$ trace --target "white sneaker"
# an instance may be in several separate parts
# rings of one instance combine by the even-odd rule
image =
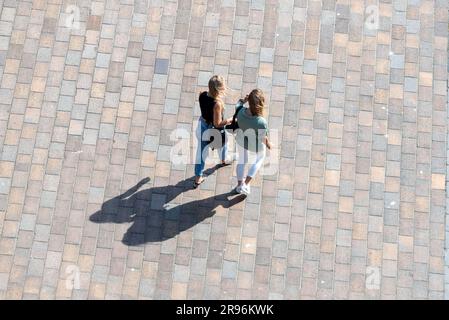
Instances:
[[[241,194],[242,192],[242,185],[240,185],[236,187],[235,190],[237,193]]]
[[[244,183],[243,183],[241,187],[241,192],[239,193],[246,195],[247,197],[250,193],[250,186]]]

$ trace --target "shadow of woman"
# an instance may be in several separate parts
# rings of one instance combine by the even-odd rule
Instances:
[[[159,242],[172,238],[215,214],[216,209],[220,206],[229,208],[244,200],[245,196],[236,194],[232,192],[222,194],[181,204],[171,204],[170,202],[182,193],[192,189],[193,177],[172,185],[138,190],[151,179],[146,178],[124,193],[105,202],[99,211],[92,214],[89,219],[95,223],[132,223],[124,235],[122,241],[125,245],[132,246],[140,245],[149,242]],[[208,170],[205,174],[210,174],[217,168],[215,167]]]

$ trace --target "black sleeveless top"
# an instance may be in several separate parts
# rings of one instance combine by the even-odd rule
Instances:
[[[208,97],[207,91],[205,91],[200,94],[199,99],[199,103],[201,111],[201,115],[205,121],[209,124],[213,124],[213,110],[215,105],[217,101],[213,98],[209,96]]]

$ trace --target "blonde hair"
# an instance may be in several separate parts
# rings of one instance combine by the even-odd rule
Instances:
[[[262,90],[258,89],[253,89],[255,90],[252,90],[248,97],[248,100],[249,108],[253,116],[263,116],[265,104],[265,98],[263,93]]]
[[[225,93],[226,89],[225,81],[223,77],[219,75],[215,75],[210,78],[208,85],[210,95],[215,98],[217,98],[221,95]]]

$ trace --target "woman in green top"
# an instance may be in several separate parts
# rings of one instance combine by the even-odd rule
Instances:
[[[250,195],[250,183],[262,165],[265,157],[265,146],[270,150],[272,146],[268,138],[268,130],[267,121],[263,118],[263,114],[265,105],[265,98],[263,92],[259,89],[253,89],[250,94],[243,99],[243,103],[248,102],[250,108],[242,108],[237,115],[237,121],[239,128],[236,136],[237,140],[238,158],[238,163],[236,169],[238,184],[236,188],[236,192],[247,195]],[[252,162],[245,180],[244,175],[245,165],[249,162],[248,155],[253,156],[255,162]]]

